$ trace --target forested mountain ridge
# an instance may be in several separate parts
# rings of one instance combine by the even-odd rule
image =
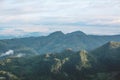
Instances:
[[[60,52],[64,50],[65,49],[70,48],[74,51],[84,50],[84,49],[89,51],[94,49],[110,41],[120,41],[120,35],[106,36],[89,35],[86,34],[80,31],[73,32],[71,33],[65,34],[60,31],[56,31],[58,32],[51,33],[50,35],[46,36],[36,37],[20,38],[11,39],[5,40],[0,40],[0,53],[3,53],[9,50],[14,50],[14,52],[18,52],[22,53],[23,52],[28,52],[26,53],[30,52],[34,54],[40,54],[47,53]]]

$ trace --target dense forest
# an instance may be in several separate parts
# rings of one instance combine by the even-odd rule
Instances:
[[[90,51],[95,49],[96,48],[101,46],[106,43],[110,41],[120,41],[120,35],[103,36],[93,35],[88,35],[80,31],[76,31],[71,33],[64,34],[63,32],[59,31],[52,33],[51,34],[47,36],[35,37],[22,38],[8,39],[4,40],[0,40],[0,53],[3,53],[10,49],[14,50],[14,52],[18,54],[18,53],[22,53],[26,52],[24,53],[35,54],[42,54],[51,53],[60,52],[64,50],[65,49],[70,48],[74,51],[85,50]]]
[[[11,54],[13,55],[5,56],[0,58],[0,80],[120,80],[120,43],[118,42],[109,42],[104,45],[91,51],[79,50],[81,51],[74,51],[70,49],[67,49],[59,53],[52,53],[37,55],[30,55],[18,57],[18,56]]]

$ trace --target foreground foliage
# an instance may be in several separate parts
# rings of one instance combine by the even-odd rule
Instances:
[[[11,56],[0,60],[0,70],[3,70],[1,71],[0,72],[0,80],[120,80],[120,47],[119,43],[111,42],[110,42],[95,50],[90,52],[85,51],[85,50],[77,52],[75,52],[69,49],[62,52],[61,53],[47,54],[24,57],[19,57]],[[8,78],[10,79],[5,79]]]

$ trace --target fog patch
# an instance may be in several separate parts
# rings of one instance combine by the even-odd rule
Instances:
[[[14,54],[14,50],[9,50],[6,52],[1,54],[0,57],[2,57],[12,55]]]
[[[26,55],[21,53],[16,56],[17,57],[19,58],[22,57]]]

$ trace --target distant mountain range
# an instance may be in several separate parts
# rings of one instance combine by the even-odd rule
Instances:
[[[98,48],[88,52],[84,50],[79,51],[75,52],[70,49],[65,50],[59,53],[55,53],[51,54],[49,53],[36,56],[28,57],[19,57],[21,58],[11,56],[7,58],[0,61],[0,69],[2,70],[0,73],[3,79],[4,78],[8,78],[8,80],[120,80],[120,42],[113,42],[113,41],[105,44]],[[69,35],[71,35],[70,33]],[[14,74],[11,74],[12,73]]]
[[[66,49],[70,49],[74,51],[85,50],[90,51],[110,41],[120,41],[120,35],[106,36],[91,35],[87,35],[84,33],[80,31],[73,32],[71,33],[65,34],[60,31],[56,31],[58,32],[51,33],[51,34],[47,36],[35,37],[19,38],[10,39],[0,40],[0,52],[1,54],[4,53],[9,50],[13,50],[16,53],[21,53],[25,54],[23,53],[39,54],[49,53],[60,52]]]
[[[9,39],[18,38],[31,37],[37,37],[45,35],[49,35],[47,33],[35,32],[26,33],[28,32],[25,33],[24,31],[23,34],[14,35],[16,34],[12,35],[11,34],[5,35],[1,35],[0,33],[0,40],[5,39]]]

